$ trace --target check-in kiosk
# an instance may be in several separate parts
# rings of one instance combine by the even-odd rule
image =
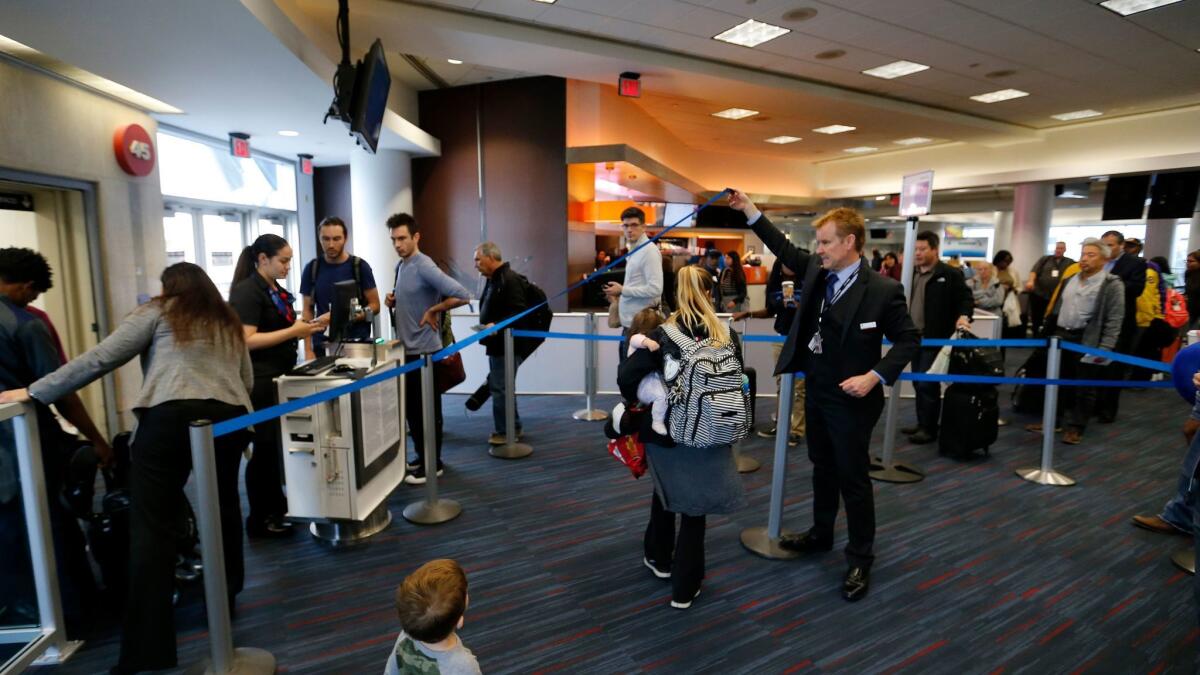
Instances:
[[[406,443],[404,431],[403,376],[285,415],[281,420],[284,471],[288,504],[287,520],[310,523],[310,533],[321,542],[336,547],[360,543],[386,528],[392,520],[386,499],[403,480],[405,471]],[[364,345],[312,375],[286,375],[276,379],[280,402],[304,398],[402,365],[404,356],[387,345]]]

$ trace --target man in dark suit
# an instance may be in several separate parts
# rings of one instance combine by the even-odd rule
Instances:
[[[875,522],[869,451],[870,435],[884,407],[882,385],[894,383],[919,347],[919,333],[909,317],[901,285],[872,271],[862,254],[866,233],[862,216],[849,208],[833,209],[816,221],[817,256],[799,250],[740,192],[732,191],[729,205],[744,212],[757,237],[801,280],[798,312],[791,323],[775,374],[804,371],[806,382],[806,425],[814,488],[813,526],[807,533],[783,537],[780,546],[805,553],[831,550],[840,497],[845,501],[849,536],[845,552],[849,569],[842,583],[843,598],[853,602],[867,595],[873,552]],[[889,353],[881,358],[884,336],[894,343]]]
[[[967,286],[961,271],[940,260],[939,236],[931,231],[922,231],[917,235],[914,247],[914,271],[909,306],[911,317],[924,338],[947,339],[959,328],[969,328],[974,306],[973,294]],[[901,429],[914,444],[931,443],[938,437],[941,407],[941,384],[936,382],[914,382],[918,426]],[[913,363],[913,372],[926,372],[933,363],[941,348],[921,348]]]
[[[1119,232],[1114,230],[1103,233],[1101,240],[1109,247],[1110,259],[1103,270],[1119,277],[1124,285],[1125,308],[1121,331],[1115,350],[1118,353],[1129,354],[1133,351],[1135,335],[1137,331],[1136,316],[1137,300],[1144,290],[1147,276],[1147,265],[1145,260],[1124,251],[1125,237]],[[1114,421],[1118,412],[1120,391],[1120,387],[1101,387],[1097,397],[1095,413],[1101,423],[1110,423]],[[1114,362],[1108,366],[1110,379],[1125,379],[1129,368],[1124,364]]]

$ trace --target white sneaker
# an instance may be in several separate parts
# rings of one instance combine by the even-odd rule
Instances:
[[[701,592],[698,588],[696,592],[691,599],[683,602],[672,600],[670,604],[671,607],[677,609],[688,609]]]
[[[654,565],[648,558],[644,557],[643,560],[644,564],[657,578],[664,579],[669,579],[671,575],[670,571],[663,572]]]
[[[658,434],[664,436],[668,436],[668,431],[664,423],[665,422],[654,420],[651,425],[653,431]]]

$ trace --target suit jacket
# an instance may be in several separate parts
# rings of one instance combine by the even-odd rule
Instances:
[[[962,272],[939,260],[933,268],[932,274],[925,287],[923,337],[937,339],[947,339],[953,334],[958,317],[962,316],[973,317],[974,297],[966,283]]]
[[[832,318],[842,326],[840,340],[824,340],[822,358],[828,364],[836,364],[837,372],[834,376],[849,377],[876,371],[890,384],[894,384],[906,365],[913,359],[919,347],[920,335],[909,315],[902,286],[898,282],[875,273],[864,258],[860,258],[860,270],[856,279],[829,311]],[[790,243],[784,234],[763,215],[752,226],[753,231],[776,256],[803,281],[799,289],[799,307],[790,329],[774,374],[809,370],[813,356],[808,346],[818,324],[817,319],[825,292],[827,273],[821,266],[819,257],[806,253]],[[887,355],[882,357],[882,341],[885,336],[894,344]]]

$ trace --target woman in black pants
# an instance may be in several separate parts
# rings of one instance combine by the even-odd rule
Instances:
[[[704,543],[707,514],[730,514],[743,506],[745,498],[730,444],[699,447],[681,445],[653,431],[649,413],[638,416],[642,426],[636,430],[644,443],[654,486],[650,518],[644,537],[644,563],[656,577],[672,580],[671,607],[687,610],[699,593],[704,575]],[[711,340],[727,345],[734,338],[713,312],[708,273],[697,265],[680,269],[677,278],[677,310],[665,322],[696,341]],[[635,350],[619,367],[618,384],[628,400],[636,400],[636,390],[643,377],[654,372],[662,373],[666,362],[680,363],[681,350],[659,327],[649,335],[657,348]],[[735,340],[733,344],[738,360],[743,358]],[[676,534],[676,515],[680,525]]]
[[[310,323],[298,317],[294,308],[295,297],[276,281],[287,278],[293,253],[286,240],[274,234],[263,234],[243,250],[235,268],[229,302],[242,322],[246,344],[250,351],[254,374],[251,402],[258,411],[276,405],[278,400],[274,379],[292,370],[296,364],[298,342],[304,338],[324,329],[325,319]],[[246,489],[250,510],[246,522],[247,535],[254,537],[283,537],[292,534],[292,526],[284,521],[287,510],[287,500],[282,488],[280,423],[277,418],[256,425],[253,453],[246,470]]]
[[[0,402],[35,400],[48,404],[84,386],[140,355],[144,382],[132,409],[137,417],[130,453],[130,566],[120,658],[112,673],[127,673],[175,667],[176,653],[172,600],[177,543],[184,534],[184,487],[192,467],[188,428],[191,421],[205,419],[217,422],[242,415],[250,411],[249,389],[252,383],[252,368],[239,321],[203,270],[192,263],[178,263],[162,272],[163,294],[134,311],[101,344],[25,389],[0,394]],[[225,564],[230,601],[243,586],[242,535],[237,480],[241,456],[249,440],[248,430],[216,438],[215,452]]]

